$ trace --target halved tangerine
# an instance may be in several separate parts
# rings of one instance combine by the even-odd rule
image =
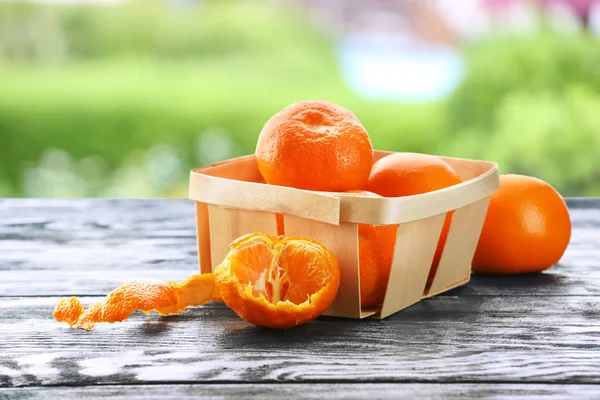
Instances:
[[[224,302],[244,320],[255,325],[273,328],[289,328],[309,321],[319,316],[333,303],[339,287],[340,273],[337,260],[333,254],[323,246],[308,239],[282,236],[275,237],[260,233],[253,233],[241,237],[231,243],[229,252],[223,262],[215,268],[214,274],[216,286]]]

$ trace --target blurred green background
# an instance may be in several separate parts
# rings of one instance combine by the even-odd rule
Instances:
[[[377,149],[420,152],[497,161],[502,171],[534,175],[551,183],[565,196],[600,196],[600,29],[600,7],[569,11],[567,0],[561,8],[548,7],[547,1],[482,2],[460,15],[458,0],[450,11],[448,1],[296,1],[236,0],[174,1],[140,0],[77,4],[11,1],[0,3],[0,197],[186,197],[189,169],[252,152],[263,124],[273,114],[292,102],[308,99],[326,99],[350,109],[361,119]]]

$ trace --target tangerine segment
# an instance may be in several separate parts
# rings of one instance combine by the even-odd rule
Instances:
[[[138,279],[127,281],[109,293],[104,300],[91,305],[85,310],[80,300],[75,297],[63,299],[56,306],[53,315],[58,322],[66,322],[71,326],[82,329],[89,330],[94,329],[95,323],[106,322],[111,323],[120,322],[126,319],[134,312],[139,310],[149,314],[154,310],[162,315],[176,314],[190,306],[203,304],[211,300],[220,301],[220,297],[216,291],[212,274],[204,274],[192,276],[180,284],[171,283],[150,279]]]
[[[307,239],[281,236],[275,237],[260,233],[255,233],[240,237],[230,245],[230,250],[225,259],[214,271],[216,285],[224,302],[243,319],[255,325],[276,328],[289,328],[316,318],[331,306],[337,294],[340,278],[338,262],[334,255],[322,245]]]

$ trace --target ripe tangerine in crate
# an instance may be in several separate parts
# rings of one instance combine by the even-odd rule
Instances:
[[[196,202],[197,233],[200,268],[202,273],[211,272],[225,257],[233,240],[245,234],[256,232],[278,235],[278,215],[283,215],[283,227],[285,235],[309,238],[324,245],[337,257],[341,274],[340,285],[336,299],[325,315],[353,318],[384,318],[420,301],[464,284],[470,280],[471,264],[481,231],[491,195],[499,188],[498,166],[493,162],[442,157],[458,174],[463,182],[447,188],[423,194],[396,198],[366,197],[351,193],[318,192],[264,184],[253,154],[192,170],[190,175],[189,198]],[[398,225],[392,264],[383,303],[377,308],[361,309],[358,224],[383,225]],[[425,294],[429,272],[446,216],[449,211],[454,211],[442,255],[429,289]],[[392,152],[375,151],[375,159],[382,158]]]

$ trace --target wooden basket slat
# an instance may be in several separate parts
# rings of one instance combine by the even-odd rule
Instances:
[[[392,266],[384,301],[378,318],[384,318],[402,309],[418,302],[422,299],[425,286],[446,214],[441,214],[426,219],[400,224],[398,230]]]
[[[207,203],[195,202],[196,210],[196,222],[198,254],[201,273],[208,273],[212,272],[211,254],[210,243],[211,245],[208,209]]]
[[[336,256],[340,269],[340,284],[337,297],[333,305],[326,311],[325,315],[347,316],[353,318],[361,318],[360,297],[359,292],[358,224],[344,223],[335,225],[284,215],[285,235],[308,238],[322,244]]]
[[[212,270],[223,261],[229,250],[229,246],[231,242],[243,235],[251,233],[260,232],[272,235],[277,235],[275,214],[265,212],[226,208],[208,204],[208,209],[210,234],[211,242],[210,246],[211,252]]]
[[[453,214],[449,232],[436,275],[433,280],[431,287],[427,296],[429,297],[435,295],[466,283],[470,278],[472,259],[476,249],[480,234],[485,218],[490,198],[488,197],[457,210]]]

